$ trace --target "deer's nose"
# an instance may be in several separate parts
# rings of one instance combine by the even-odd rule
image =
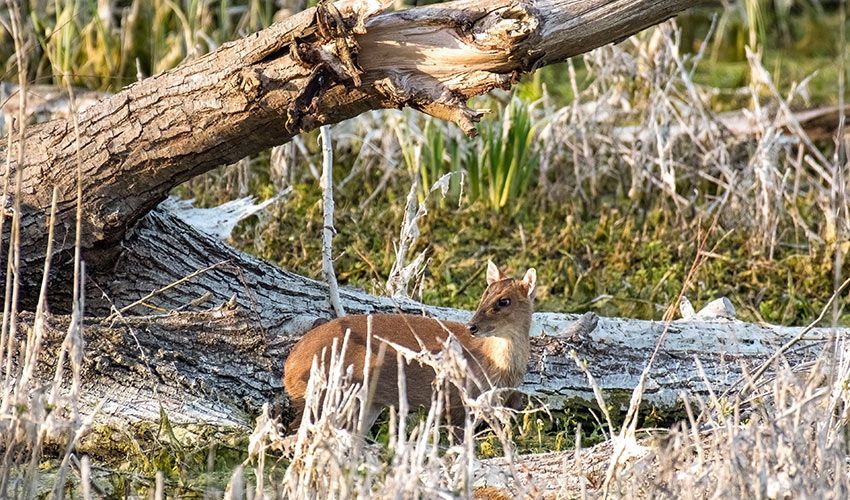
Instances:
[[[479,327],[476,325],[472,324],[467,326],[470,333],[474,334],[478,332],[479,331]]]

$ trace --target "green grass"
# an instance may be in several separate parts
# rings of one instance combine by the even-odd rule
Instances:
[[[538,169],[536,155],[532,148],[532,142],[535,138],[535,126],[531,118],[527,103],[514,97],[498,114],[503,119],[482,122],[479,126],[480,139],[470,150],[470,155],[465,161],[468,174],[469,198],[471,202],[482,201],[494,212],[518,213],[525,201],[525,194],[533,185]]]
[[[709,222],[673,215],[669,206],[657,201],[644,208],[614,196],[582,207],[580,203],[542,206],[531,203],[514,216],[495,213],[484,203],[429,206],[429,214],[420,222],[421,238],[416,251],[428,249],[430,259],[422,299],[433,305],[474,308],[485,286],[481,271],[488,257],[516,273],[530,266],[538,267],[538,310],[570,312],[594,311],[602,315],[657,319],[676,298],[696,253],[696,234],[710,226]],[[696,306],[727,295],[739,310],[739,319],[797,325],[813,320],[832,292],[832,260],[827,247],[800,249],[805,240],[790,230],[782,235],[773,259],[753,249],[750,233],[737,227],[739,220],[715,228],[707,244],[712,253],[698,273],[695,285],[685,293]],[[359,194],[352,191],[336,193],[336,269],[341,283],[379,293],[394,260],[393,244],[402,216],[404,186],[397,185],[361,212]],[[319,251],[322,221],[319,186],[297,185],[292,195],[271,211],[266,224],[247,223],[237,231],[236,245],[295,272],[320,279]],[[377,186],[377,177],[361,181],[365,193]]]
[[[447,192],[440,204],[445,207],[446,202],[457,205],[461,195],[461,179],[466,180],[463,184],[470,202],[482,202],[495,212],[519,212],[525,199],[524,194],[533,187],[538,170],[536,154],[533,148],[536,132],[536,126],[531,116],[528,102],[514,97],[503,107],[491,99],[489,103],[500,107],[480,122],[477,127],[480,137],[471,140],[440,127],[431,117],[425,120],[421,131],[411,129],[417,121],[411,120],[404,126],[396,128],[402,159],[411,177],[418,177],[419,185],[418,198],[420,203],[424,201],[437,181],[448,174],[455,174],[450,179]]]
[[[112,14],[102,17],[98,14],[98,2],[93,0],[52,0],[43,2],[23,2],[26,35],[36,43],[28,52],[31,82],[63,84],[63,75],[69,75],[73,84],[87,88],[114,92],[135,81],[139,73],[148,76],[173,68],[186,59],[208,52],[225,42],[271,25],[274,9],[273,0],[223,0],[216,2],[197,0],[139,0],[112,2]],[[3,65],[2,79],[14,80],[16,73],[11,35],[0,29],[0,61]]]

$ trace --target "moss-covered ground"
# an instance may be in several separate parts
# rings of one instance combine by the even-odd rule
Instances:
[[[485,207],[434,203],[420,223],[421,236],[414,251],[426,251],[429,261],[423,282],[416,292],[425,303],[462,308],[474,308],[485,286],[483,271],[488,257],[517,274],[532,266],[537,268],[539,288],[536,308],[541,311],[574,312],[592,311],[605,315],[657,320],[677,297],[696,254],[700,232],[709,232],[706,248],[711,251],[686,294],[696,306],[725,295],[737,306],[740,319],[793,325],[805,323],[816,316],[832,292],[833,255],[830,247],[812,248],[794,231],[785,232],[772,258],[754,244],[746,223],[706,221],[657,202],[639,207],[622,198],[612,197],[584,206],[580,203],[536,206],[530,201],[516,216],[496,215]],[[357,207],[370,184],[364,181],[365,191],[339,191],[336,196],[335,266],[341,283],[379,294],[394,260],[393,242],[397,239],[402,216],[404,197],[402,186],[391,188],[364,210]],[[319,278],[322,218],[319,186],[300,184],[286,200],[273,209],[265,222],[244,224],[234,239],[238,246],[297,273]]]

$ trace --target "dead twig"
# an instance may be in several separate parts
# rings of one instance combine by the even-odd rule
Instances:
[[[328,286],[329,300],[336,316],[340,317],[344,316],[345,312],[341,304],[338,285],[333,265],[332,240],[336,231],[334,227],[333,174],[333,149],[330,125],[324,125],[320,129],[323,156],[322,173],[320,183],[323,193],[322,271],[325,280]]]

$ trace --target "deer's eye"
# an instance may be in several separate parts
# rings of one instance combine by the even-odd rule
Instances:
[[[504,307],[508,307],[511,303],[510,298],[505,297],[498,299],[498,306],[504,308]]]

